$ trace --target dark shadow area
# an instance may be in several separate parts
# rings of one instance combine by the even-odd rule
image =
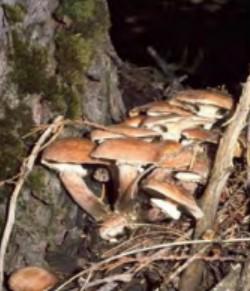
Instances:
[[[114,45],[119,55],[124,60],[140,66],[148,66],[156,64],[147,51],[148,46],[152,46],[167,63],[174,64],[177,75],[188,74],[187,84],[194,87],[226,85],[228,89],[234,92],[238,91],[239,83],[244,80],[248,72],[248,65],[250,58],[250,36],[249,32],[250,22],[250,1],[192,1],[201,3],[193,5],[190,1],[146,0],[136,0],[132,1],[122,0],[109,0],[112,21],[111,36]]]

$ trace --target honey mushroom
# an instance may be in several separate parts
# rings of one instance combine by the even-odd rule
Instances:
[[[42,155],[41,163],[51,169],[58,171],[60,179],[76,203],[96,220],[99,221],[104,219],[108,214],[110,210],[108,208],[88,187],[84,181],[83,178],[88,175],[88,170],[83,166],[90,165],[107,165],[107,163],[90,157],[90,154],[96,145],[87,139],[73,138],[66,138],[54,142],[45,149]]]
[[[177,186],[175,182],[170,180],[160,181],[156,179],[147,179],[143,184],[143,189],[151,195],[151,202],[154,198],[169,202],[173,202],[173,205],[179,205],[185,208],[189,212],[197,219],[203,218],[203,213],[197,204],[193,196],[189,193],[183,188],[179,186]],[[162,207],[163,211],[167,211],[163,204],[158,203],[158,207]],[[152,201],[155,203],[155,200]]]
[[[106,129],[97,129],[90,132],[91,141],[87,139],[70,138],[55,142],[44,151],[42,158],[43,164],[58,171],[61,181],[77,203],[101,224],[99,231],[101,238],[111,241],[116,241],[116,237],[124,232],[126,227],[138,218],[136,197],[139,186],[150,195],[150,204],[175,219],[179,218],[181,214],[179,207],[184,208],[197,219],[201,218],[203,214],[191,193],[195,193],[197,186],[205,184],[209,175],[211,161],[207,157],[206,147],[210,144],[217,144],[221,133],[216,129],[208,130],[221,118],[233,108],[232,98],[222,93],[205,90],[183,90],[176,93],[174,97],[167,101],[155,101],[129,110],[129,117],[119,124],[107,126]],[[107,171],[105,166],[110,165],[112,182],[118,189],[113,211],[89,189],[83,179],[88,172],[84,165],[104,165],[101,174],[96,170],[95,177],[100,176],[107,181]],[[146,169],[153,164],[156,168],[149,175]],[[105,177],[101,176],[104,169]]]
[[[58,281],[58,280],[55,275],[42,268],[34,266],[29,266],[20,269],[11,274],[8,283],[9,286],[12,291],[44,291],[49,290],[49,289],[54,287]]]
[[[185,104],[193,105],[194,110],[198,116],[218,119],[223,118],[226,112],[232,110],[233,106],[233,102],[232,97],[223,93],[218,91],[204,90],[193,90],[185,90],[177,92],[177,93],[173,99],[174,100],[181,102]]]
[[[115,209],[122,212],[126,211],[130,212],[133,205],[133,197],[131,197],[130,188],[140,172],[142,171],[145,166],[158,163],[167,156],[170,156],[175,153],[180,151],[181,145],[178,143],[172,141],[168,141],[155,143],[148,143],[138,139],[134,139],[120,139],[108,140],[100,145],[92,152],[91,156],[98,159],[110,161],[114,161],[118,170],[118,188],[119,186],[118,194],[118,198],[115,205]]]

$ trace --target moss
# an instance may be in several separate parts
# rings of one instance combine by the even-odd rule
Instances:
[[[89,66],[91,61],[91,58],[93,54],[92,42],[83,38],[80,34],[72,34],[68,32],[60,32],[57,36],[56,41],[57,47],[57,51],[56,55],[58,60],[58,68],[60,73],[63,77],[66,82],[70,84],[81,84],[83,81],[84,73]]]
[[[91,0],[63,0],[61,5],[57,12],[59,16],[66,15],[76,22],[80,22],[87,21],[93,18],[95,14],[95,1]]]
[[[29,108],[25,104],[21,104],[15,109],[9,109],[7,105],[5,105],[5,110],[6,118],[0,120],[0,131],[1,149],[0,162],[1,166],[0,171],[0,180],[4,179],[9,178],[18,172],[18,170],[22,161],[27,154],[28,150],[24,142],[20,136],[24,135],[31,129],[32,123],[31,113]]]
[[[48,56],[47,49],[39,46],[30,44],[28,41],[24,40],[15,32],[13,32],[12,35],[13,48],[11,54],[10,52],[9,58],[12,62],[12,70],[10,76],[12,81],[18,85],[18,94],[38,93],[42,92],[44,88],[48,85],[47,73],[46,69],[48,64]]]
[[[7,19],[10,23],[15,23],[22,22],[26,14],[26,9],[23,5],[19,3],[19,4],[12,5],[4,4],[2,5],[4,12],[5,15]]]
[[[46,188],[46,182],[44,170],[41,168],[35,168],[31,173],[27,181],[27,186],[32,190],[30,191],[39,192],[44,191]]]

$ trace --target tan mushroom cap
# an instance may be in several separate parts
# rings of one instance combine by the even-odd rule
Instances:
[[[54,286],[57,283],[58,279],[52,274],[46,270],[39,267],[31,266],[27,267],[25,267],[18,270],[13,273],[10,277],[9,282],[9,286],[12,291],[43,291]]]
[[[153,179],[152,180],[148,180],[144,183],[143,188],[146,191],[151,193],[152,194],[158,194],[158,197],[166,198],[185,207],[189,210],[192,215],[198,219],[202,217],[203,213],[197,204],[193,196],[189,194],[186,190],[172,182],[168,181],[160,181]]]
[[[196,104],[211,105],[229,110],[233,108],[233,102],[232,97],[221,92],[217,92],[206,90],[184,90],[179,92],[178,92],[176,96],[175,97],[176,100],[181,101],[185,103]]]
[[[189,128],[182,131],[182,136],[188,140],[205,142],[217,144],[219,140],[220,135],[219,132],[214,131],[210,131],[200,128]]]
[[[101,159],[112,160],[129,164],[138,164],[143,165],[157,163],[166,156],[176,152],[180,151],[181,145],[180,143],[170,141],[155,143],[148,143],[144,141],[130,138],[131,139],[120,139],[110,140],[106,141],[100,145],[92,152],[91,156],[95,158]]]
[[[64,138],[54,142],[45,149],[42,155],[42,160],[60,163],[64,163],[81,164],[83,163],[88,164],[94,164],[98,163],[96,160],[91,158],[90,155],[96,145],[88,139],[80,138]]]
[[[137,138],[150,138],[159,136],[160,134],[157,132],[149,129],[132,127],[118,124],[118,125],[107,126],[107,130],[102,130],[96,129],[98,130],[93,130],[90,135],[91,135],[91,140],[94,141],[101,141],[109,139],[122,138],[130,137]]]

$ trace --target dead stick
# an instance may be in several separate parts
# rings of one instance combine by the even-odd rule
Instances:
[[[31,152],[28,158],[24,160],[21,166],[19,178],[14,189],[10,199],[7,218],[6,224],[4,229],[1,241],[0,250],[0,290],[3,291],[4,275],[4,265],[5,255],[14,224],[15,220],[15,215],[17,203],[17,199],[24,183],[27,177],[31,171],[34,165],[36,159],[39,153],[40,149],[47,139],[57,126],[62,119],[62,117],[57,117],[53,123],[47,128],[36,143]]]
[[[195,237],[198,238],[206,231],[213,228],[215,222],[216,214],[221,194],[233,167],[233,163],[234,151],[236,147],[237,141],[241,132],[245,126],[250,109],[250,77],[249,75],[245,84],[244,83],[242,94],[233,117],[220,142],[217,152],[214,164],[209,181],[202,198],[201,202],[201,206],[205,216],[198,222],[195,233]],[[196,289],[200,283],[202,274],[202,270],[204,266],[202,262],[198,260],[192,263],[184,273],[180,282],[180,291],[196,290]],[[196,248],[192,251],[196,252],[198,249]]]

